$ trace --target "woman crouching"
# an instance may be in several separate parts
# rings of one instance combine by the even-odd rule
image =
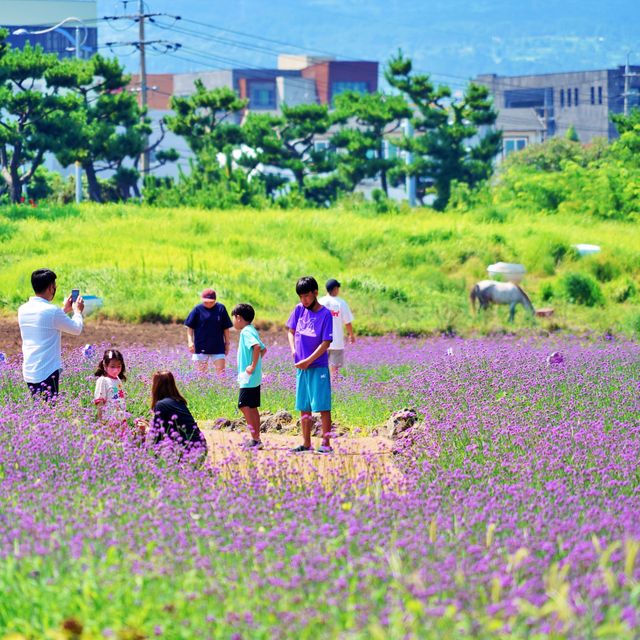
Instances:
[[[158,444],[166,437],[190,450],[197,448],[202,454],[206,454],[207,448],[206,441],[187,406],[187,402],[178,389],[173,374],[167,370],[155,372],[152,380],[151,401],[152,418],[147,436],[153,444]]]

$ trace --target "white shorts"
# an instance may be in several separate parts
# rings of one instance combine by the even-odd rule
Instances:
[[[328,349],[328,356],[329,366],[336,367],[340,368],[344,366],[344,349]]]
[[[197,361],[210,361],[208,360],[214,361],[226,358],[224,353],[220,354],[202,354],[204,353],[197,354],[193,353],[191,357],[192,361],[196,362]]]

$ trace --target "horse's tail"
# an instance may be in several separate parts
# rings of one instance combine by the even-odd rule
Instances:
[[[476,300],[478,299],[479,295],[479,288],[477,284],[472,287],[470,294],[470,300],[472,308],[475,313],[476,310]]]
[[[531,313],[534,313],[534,308],[530,299],[523,289],[518,285],[516,284],[517,287],[522,297],[522,303],[524,307],[528,309]]]

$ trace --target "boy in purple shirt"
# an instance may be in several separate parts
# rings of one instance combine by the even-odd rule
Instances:
[[[287,323],[288,330],[288,340],[297,370],[296,387],[296,410],[301,411],[301,421],[303,444],[291,451],[297,453],[312,452],[311,443],[312,412],[320,412],[322,424],[322,445],[316,450],[320,453],[333,453],[329,440],[331,428],[331,391],[327,351],[333,339],[333,319],[330,311],[318,303],[318,283],[311,275],[297,280],[296,289],[300,301],[291,314]]]

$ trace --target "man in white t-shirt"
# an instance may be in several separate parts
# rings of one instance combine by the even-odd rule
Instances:
[[[52,303],[57,291],[56,274],[49,269],[38,269],[31,274],[31,282],[35,294],[18,309],[18,318],[22,340],[23,362],[23,377],[32,395],[40,395],[46,400],[54,398],[59,392],[59,375],[62,367],[61,346],[61,336],[63,332],[78,336],[82,331],[84,302],[81,296],[72,301],[72,295],[65,299],[64,307],[60,308]],[[71,319],[67,314],[73,311]]]
[[[329,367],[332,380],[337,376],[340,368],[344,366],[344,349],[345,345],[344,328],[346,327],[350,344],[355,343],[355,337],[352,325],[353,317],[352,313],[346,301],[339,296],[341,283],[332,278],[326,282],[326,287],[328,295],[319,298],[318,302],[329,309],[332,315],[333,321],[333,340],[328,350],[329,358]]]

